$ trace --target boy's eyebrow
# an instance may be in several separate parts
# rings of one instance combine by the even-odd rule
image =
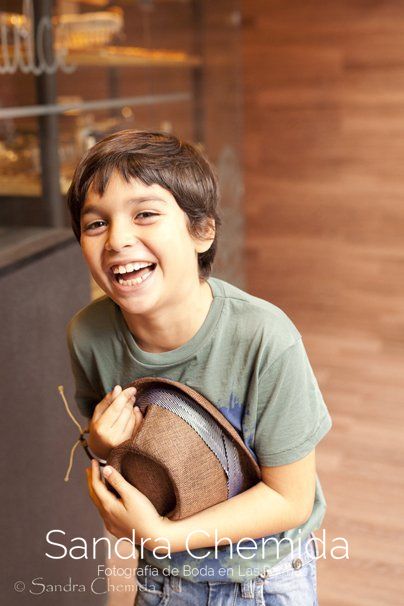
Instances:
[[[128,204],[136,203],[139,204],[143,202],[157,201],[167,203],[167,201],[157,196],[140,196],[138,197],[134,197],[128,200]],[[94,204],[89,204],[83,206],[80,214],[82,218],[85,214],[96,213],[100,211],[102,207],[98,206]]]

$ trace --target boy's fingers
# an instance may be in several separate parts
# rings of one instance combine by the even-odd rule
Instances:
[[[137,422],[141,422],[143,419],[143,414],[138,406],[135,406],[134,408],[134,412],[136,419]]]
[[[109,408],[111,404],[114,400],[119,394],[122,390],[121,385],[116,385],[113,390],[107,393],[101,402],[97,405],[96,410],[96,418],[98,418]]]
[[[143,420],[143,415],[139,408],[135,406],[134,411],[135,423],[135,427],[137,433],[138,430]]]
[[[122,391],[114,400],[111,405],[112,410],[119,410],[127,401],[134,402],[136,392],[136,388],[130,387]]]
[[[125,434],[125,439],[130,439],[132,436],[134,432],[136,425],[136,419],[134,414],[133,411],[127,422],[123,430],[124,436]]]
[[[92,485],[95,496],[100,505],[100,510],[101,514],[108,508],[109,511],[115,510],[117,506],[123,506],[117,497],[113,495],[111,491],[106,487],[101,478],[101,474],[99,466],[97,462],[94,459],[92,462]]]
[[[137,391],[136,387],[127,387],[126,389],[122,390],[122,394],[126,396],[127,397],[135,396],[135,395]]]
[[[133,407],[131,403],[123,408],[118,417],[116,421],[111,428],[112,433],[116,440],[122,441],[125,439],[124,435],[125,428],[128,422],[134,416]]]
[[[114,425],[114,429],[116,428],[121,433],[122,441],[129,440],[135,436],[140,426],[143,419],[143,416],[138,407],[136,407],[136,410],[134,409],[127,411],[127,409],[122,413],[120,418],[118,422]],[[128,415],[125,424],[125,417],[127,413]]]
[[[119,472],[110,466],[103,467],[103,474],[106,478],[108,482],[116,491],[121,497],[123,502],[125,502],[125,496],[127,495],[128,489],[132,490],[133,488],[124,478]]]
[[[120,385],[116,385],[113,389],[113,390],[108,393],[104,399],[105,399],[107,403],[107,407],[111,405],[114,401],[120,394],[123,391],[121,386]]]
[[[110,426],[114,425],[119,418],[126,405],[127,405],[129,409],[134,406],[136,389],[134,388],[128,388],[123,390],[111,404],[105,412],[103,416],[103,420]]]

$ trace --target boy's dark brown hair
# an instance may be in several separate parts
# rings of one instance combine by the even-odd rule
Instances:
[[[128,183],[133,177],[148,185],[157,184],[171,192],[179,206],[187,215],[189,233],[195,237],[204,237],[210,219],[215,221],[215,237],[208,251],[198,254],[199,274],[201,279],[209,276],[217,248],[218,229],[221,223],[218,208],[219,195],[217,178],[208,160],[193,146],[168,133],[151,131],[123,130],[104,138],[83,155],[75,171],[67,196],[67,203],[71,218],[71,225],[76,238],[80,242],[81,232],[80,223],[81,213],[90,185],[100,197],[104,194],[112,173],[116,170]]]

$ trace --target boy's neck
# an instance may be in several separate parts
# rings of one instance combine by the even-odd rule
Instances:
[[[144,351],[152,353],[160,353],[177,349],[189,341],[199,330],[207,317],[213,297],[211,289],[207,281],[199,283],[199,287],[195,288],[186,304],[182,303],[175,309],[171,309],[163,316],[148,318],[143,316],[138,318],[129,315],[123,311],[124,318],[139,347]]]

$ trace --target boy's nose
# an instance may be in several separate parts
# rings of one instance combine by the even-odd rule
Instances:
[[[111,226],[108,233],[108,237],[105,244],[105,249],[109,251],[111,250],[118,251],[126,246],[130,246],[136,243],[138,240],[134,227],[130,227],[118,225],[114,227]]]

